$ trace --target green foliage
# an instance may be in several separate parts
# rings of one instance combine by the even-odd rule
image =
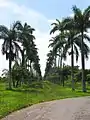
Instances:
[[[61,83],[62,85],[63,81],[67,81],[70,80],[70,76],[71,76],[71,66],[68,65],[64,65],[64,67],[62,69],[57,67],[55,69],[53,66],[49,72],[46,78],[47,79],[50,81],[54,83],[57,83],[60,84]],[[74,75],[74,80],[75,80],[75,82],[78,82],[79,81],[80,82],[81,81],[81,75],[79,76],[79,73],[81,72],[81,70],[79,70],[79,66],[74,66],[73,71],[75,75]],[[60,80],[60,77],[62,77],[62,80]],[[79,78],[80,77],[80,78]]]
[[[90,74],[87,74],[87,81],[90,85]]]
[[[0,25],[0,39],[3,39],[4,41],[2,45],[2,54],[6,56],[6,60],[10,59],[9,60],[9,71],[7,70],[3,70],[3,74],[4,76],[2,79],[0,76],[0,117],[4,116],[13,111],[42,101],[65,98],[69,97],[84,96],[89,95],[89,93],[81,93],[81,92],[77,90],[72,92],[70,88],[71,86],[73,91],[75,89],[73,88],[80,89],[81,89],[81,82],[82,84],[83,92],[86,92],[86,84],[90,83],[90,70],[85,70],[85,58],[89,58],[88,57],[90,50],[89,46],[83,41],[86,40],[90,43],[90,37],[86,34],[88,30],[89,27],[90,29],[90,6],[82,12],[80,9],[75,6],[73,6],[73,10],[74,16],[72,17],[68,17],[64,19],[61,21],[57,19],[56,18],[56,23],[52,23],[53,27],[50,33],[50,34],[54,33],[58,31],[58,34],[54,37],[51,38],[49,46],[51,49],[47,55],[47,59],[45,71],[44,79],[48,79],[50,81],[41,81],[42,79],[41,70],[39,62],[40,61],[38,53],[38,50],[35,43],[35,37],[32,33],[36,30],[26,23],[22,24],[20,21],[16,21],[9,29],[5,26],[4,25]],[[80,70],[78,66],[74,66],[74,55],[76,58],[76,62],[78,61],[79,53],[81,53],[81,57],[82,69]],[[63,64],[65,59],[66,61],[67,55],[71,55],[71,66]],[[12,84],[14,89],[10,90],[6,90],[6,85],[8,81],[9,83],[9,88],[12,88]],[[12,62],[14,62],[13,66],[12,67]],[[63,87],[59,86],[63,84]],[[57,63],[58,60],[58,65]],[[82,78],[82,83],[81,81]]]
[[[86,81],[85,76],[86,78],[85,67],[85,58],[88,59],[88,55],[90,51],[90,49],[89,47],[84,40],[88,40],[86,41],[90,42],[90,38],[86,33],[88,32],[88,28],[90,28],[90,21],[89,17],[90,13],[90,6],[83,11],[85,12],[83,12],[78,8],[75,6],[73,6],[73,12],[74,16],[72,17],[68,17],[61,20],[56,19],[56,21],[57,22],[50,24],[54,26],[50,32],[51,35],[53,33],[55,35],[50,41],[49,47],[53,48],[51,50],[53,54],[53,57],[47,55],[48,59],[47,60],[45,72],[45,77],[48,76],[50,71],[53,67],[53,66],[56,67],[60,67],[61,70],[59,70],[60,80],[63,81],[62,78],[62,77],[65,72],[63,72],[62,67],[62,63],[63,58],[65,61],[67,57],[67,54],[68,52],[70,56],[71,54],[71,71],[72,89],[74,90],[75,79],[78,78],[77,82],[80,78],[80,75],[82,78],[82,88],[83,92],[86,92]],[[81,76],[79,73],[74,73],[74,57],[76,57],[76,61],[77,63],[78,59],[80,52],[81,54],[82,71]],[[58,34],[56,36],[55,34],[58,30]],[[57,59],[58,61],[58,66],[57,65]],[[73,77],[76,76],[76,78]],[[52,58],[54,59],[51,59]],[[75,74],[77,75],[74,75]]]
[[[6,86],[5,84],[7,83],[0,82],[0,118],[1,118],[14,111],[31,105],[34,104],[41,102],[54,100],[57,99],[61,99],[73,97],[87,96],[90,95],[90,87],[87,89],[89,89],[87,93],[82,93],[80,90],[81,89],[80,84],[77,84],[77,86],[78,86],[76,91],[71,91],[71,89],[69,85],[71,84],[69,83],[70,84],[64,87],[64,88],[59,85],[51,83],[52,82],[46,81],[42,81],[44,82],[35,82],[29,85],[22,85],[21,87],[12,89],[13,90],[6,90]],[[79,91],[78,89],[79,88]]]
[[[31,79],[32,79],[33,73],[37,72],[36,73],[37,75],[41,80],[42,78],[41,71],[39,61],[40,60],[38,54],[38,53],[35,42],[34,43],[35,35],[34,37],[33,32],[36,30],[26,23],[22,24],[20,21],[16,21],[9,29],[5,26],[4,25],[0,25],[0,39],[2,39],[4,41],[2,45],[2,51],[3,55],[6,55],[6,60],[10,59],[9,60],[9,71],[5,72],[7,73],[7,77],[9,77],[8,81],[9,83],[9,87],[11,90],[12,86],[12,81],[13,83],[13,87],[18,86],[14,84],[16,82],[20,84],[24,83]],[[14,67],[12,67],[12,62],[14,62]],[[21,57],[20,55],[21,53]]]

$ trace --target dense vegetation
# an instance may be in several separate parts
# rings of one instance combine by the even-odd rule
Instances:
[[[86,93],[84,93],[79,90],[81,85],[80,83],[79,83],[75,85],[77,89],[76,91],[71,91],[70,84],[71,83],[65,83],[65,87],[64,88],[61,86],[57,84],[51,83],[53,82],[44,81],[42,82],[33,82],[32,84],[28,85],[22,85],[21,87],[12,89],[13,90],[7,90],[5,89],[7,84],[7,83],[0,82],[0,118],[1,118],[14,111],[22,108],[27,107],[34,104],[42,102],[49,101],[57,99],[61,99],[73,97],[88,96],[90,95],[90,91],[89,91]],[[90,87],[87,88],[90,89]]]
[[[86,34],[89,32],[90,24],[90,6],[83,11],[83,12],[78,8],[75,6],[73,6],[73,17],[68,17],[61,20],[63,21],[56,19],[56,23],[51,24],[54,26],[51,31],[50,34],[55,34],[55,32],[59,32],[50,40],[49,48],[50,46],[52,48],[48,54],[47,53],[48,58],[47,60],[45,72],[45,76],[43,77],[47,78],[54,73],[56,73],[59,77],[59,84],[62,81],[64,81],[63,77],[65,76],[66,77],[71,75],[72,86],[72,90],[75,90],[75,78],[76,80],[77,81],[82,79],[82,91],[85,92],[86,92],[86,86],[85,63],[85,58],[88,58],[88,55],[90,51],[90,49],[87,43],[90,42],[90,37]],[[76,74],[79,74],[81,72],[80,76],[82,76],[82,78],[78,79],[77,80],[74,71],[74,63],[75,57],[77,62],[78,60],[79,54],[81,54],[81,58],[82,68],[81,70],[77,70]],[[66,60],[68,54],[69,55],[71,56],[71,69],[68,68],[67,73],[64,73],[67,67],[64,65],[63,64],[64,62],[62,61]],[[90,75],[89,71],[87,77],[89,77]],[[58,60],[58,65],[57,63]],[[63,75],[66,74],[68,75]]]
[[[12,84],[14,88],[22,85],[20,84],[29,83],[33,80],[40,80],[42,79],[41,72],[40,68],[39,59],[37,48],[34,41],[35,39],[35,35],[34,37],[33,32],[36,30],[26,23],[23,26],[20,21],[16,21],[13,25],[12,23],[12,28],[11,26],[9,30],[6,26],[0,25],[0,39],[4,40],[3,41],[2,47],[2,51],[3,55],[6,55],[6,60],[9,60],[9,71],[7,70],[3,70],[3,75],[8,79],[9,85],[9,89],[12,89]],[[14,62],[14,64],[12,67],[12,62]]]
[[[26,23],[23,24],[19,21],[17,21],[9,28],[3,25],[0,25],[0,40],[3,40],[2,49],[1,47],[2,54],[6,56],[6,60],[10,61],[9,62],[9,70],[5,69],[2,71],[2,75],[0,78],[0,117],[2,117],[13,111],[33,104],[36,103],[49,100],[65,98],[69,97],[86,96],[90,94],[90,86],[89,88],[90,82],[90,71],[89,69],[85,69],[85,59],[88,59],[90,51],[90,49],[87,43],[90,42],[90,38],[87,33],[88,31],[89,33],[90,23],[90,6],[83,11],[83,12],[78,8],[75,5],[73,8],[73,17],[68,17],[61,20],[56,19],[56,23],[52,23],[53,27],[51,31],[50,30],[50,34],[54,34],[54,37],[51,38],[49,46],[50,50],[50,51],[47,55],[47,59],[44,77],[42,77],[41,72],[41,70],[39,62],[40,61],[38,53],[38,49],[35,43],[35,39],[34,32],[36,30]],[[79,66],[75,66],[74,61],[78,62],[78,58],[81,53],[81,59],[82,67],[83,68],[79,69]],[[71,57],[71,66],[67,65],[65,65],[64,61],[66,61],[69,54]],[[81,87],[83,92],[80,91]],[[85,92],[87,93],[82,93]]]

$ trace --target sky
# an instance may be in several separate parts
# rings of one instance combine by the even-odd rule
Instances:
[[[46,61],[47,57],[46,56],[49,50],[48,47],[49,43],[49,39],[52,37],[49,35],[51,27],[51,23],[55,21],[55,19],[60,19],[64,17],[66,17],[72,15],[72,6],[74,5],[78,5],[76,6],[82,9],[82,10],[86,8],[90,5],[90,0],[0,0],[0,25],[4,25],[8,27],[9,28],[13,22],[19,20],[23,23],[26,22],[34,28],[35,28],[36,32],[35,30],[34,34],[36,38],[36,40],[35,41],[38,48],[39,58],[40,56],[40,62],[41,66],[42,74],[44,74],[44,70],[46,65]],[[8,68],[8,60],[7,62],[4,55],[3,57],[1,51],[0,53],[0,73],[1,73],[3,69]],[[86,68],[90,68],[89,60],[87,61],[86,62]],[[70,64],[70,58],[69,56],[66,63],[69,64]],[[4,41],[0,40],[0,52],[1,50],[1,46],[3,42]],[[81,60],[79,59],[78,65],[80,66],[81,64]]]

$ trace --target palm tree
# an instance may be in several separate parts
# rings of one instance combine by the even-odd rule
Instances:
[[[9,59],[9,89],[13,88],[12,87],[11,71],[12,60],[13,61],[17,56],[18,58],[18,53],[20,49],[21,51],[21,49],[17,42],[17,32],[16,27],[18,23],[18,21],[14,23],[10,29],[9,30],[6,26],[0,25],[0,39],[3,39],[4,41],[2,47],[2,53],[5,54],[6,54],[6,59]]]
[[[31,43],[34,41],[32,40],[36,38],[33,36],[33,32],[35,29],[30,26],[26,23],[23,25],[22,26],[21,22],[19,22],[17,27],[18,31],[18,40],[22,45],[23,49],[22,47],[22,66],[24,66],[25,60],[24,56],[25,58],[25,53],[26,49],[30,44]]]
[[[37,49],[35,46],[36,46],[33,42],[33,44],[28,47],[30,48],[27,48],[26,53],[27,51],[27,56],[30,62],[30,68],[31,74],[33,77],[32,65],[34,62],[34,66],[37,65],[39,63],[39,59]],[[36,67],[34,67],[34,68],[35,68]],[[37,70],[36,69],[36,71],[37,71]]]
[[[32,48],[32,46],[29,46],[32,44],[33,40],[34,38],[35,40],[34,34],[33,36],[33,32],[35,29],[31,27],[31,26],[26,23],[25,22],[23,26],[21,23],[20,21],[17,26],[18,34],[18,41],[21,43],[22,47],[22,68],[26,67],[27,53],[28,50],[30,53],[30,49],[28,49],[29,47]],[[23,79],[23,74],[22,77],[22,84],[24,82]]]
[[[79,53],[78,51],[80,48],[80,53],[81,51],[81,45],[82,39],[82,35],[81,35],[79,30],[75,28],[76,24],[75,26],[75,22],[73,18],[69,17],[68,17],[63,20],[64,28],[67,32],[68,31],[66,35],[66,39],[68,36],[68,40],[67,43],[69,44],[67,44],[65,49],[71,48],[71,53],[70,51],[71,59],[71,63],[72,65],[71,66],[74,66],[74,50],[76,54],[76,61],[78,61],[78,57]],[[86,57],[87,59],[89,51],[89,47],[84,43],[86,42],[83,42],[84,46],[83,50],[84,52],[84,57]],[[72,68],[71,74],[72,84],[72,89],[74,86],[74,80],[72,79],[74,79],[73,75],[74,77],[73,72],[73,67]],[[89,42],[90,40],[89,36],[84,33],[83,36],[83,38],[88,40]],[[77,49],[78,47],[79,49]]]
[[[66,43],[65,34],[65,32],[63,28],[63,24],[62,26],[61,23],[61,22],[57,25],[59,29],[57,29],[55,30],[60,30],[59,33],[59,34],[54,37],[53,36],[51,40],[49,40],[53,43],[48,44],[50,45],[48,46],[53,48],[53,51],[56,56],[58,56],[58,69],[59,67],[59,63],[60,65],[60,74],[59,72],[60,78],[60,83],[64,81],[63,80],[62,77],[63,79],[62,72],[62,61],[63,59],[66,60],[66,52],[64,52],[64,47]],[[53,31],[53,34],[55,32],[54,29],[54,27],[51,32]],[[61,31],[60,29],[60,25],[61,27]]]
[[[75,90],[74,79],[74,70],[73,72],[74,66],[74,52],[76,55],[76,61],[78,61],[79,53],[79,49],[81,49],[81,37],[78,33],[77,31],[73,30],[69,30],[66,34],[67,43],[66,43],[65,47],[65,51],[68,51],[68,49],[72,49],[71,50],[69,53],[70,56],[71,54],[71,76],[72,86],[72,90]],[[85,51],[88,52],[88,51],[89,50]],[[85,47],[85,42],[84,45]]]
[[[58,42],[57,35],[56,37],[52,37],[49,41],[51,42],[48,47],[51,48],[49,47],[54,48],[55,44]],[[56,68],[57,63],[56,62],[57,57],[56,52],[54,49],[53,53],[54,51],[54,67]],[[48,56],[48,55],[47,54],[47,56]]]
[[[90,6],[87,6],[89,7],[85,9],[83,13],[79,8],[78,8],[75,6],[73,6],[74,18],[75,27],[79,32],[80,30],[81,36],[82,34],[81,48],[81,54],[82,68],[82,88],[83,92],[86,92],[86,84],[85,80],[86,82],[85,77],[85,60],[84,55],[85,57],[84,48],[84,32],[87,32],[87,29],[90,28]]]
[[[51,68],[52,68],[54,59],[54,55],[52,50],[51,49],[47,55],[48,58],[47,59],[46,65],[44,78],[46,78],[47,77],[49,73]]]
[[[54,51],[58,51],[59,54],[57,54],[59,56],[58,65],[59,66],[59,61],[60,61],[60,67],[62,69],[62,59],[64,58],[64,59],[66,59],[66,55],[64,54],[63,49],[64,49],[64,45],[65,45],[65,34],[64,33],[66,32],[64,31],[64,25],[62,21],[59,21],[58,19],[56,19],[56,23],[52,23],[51,25],[54,25],[54,26],[50,32],[51,35],[53,33],[54,34],[57,30],[60,33],[53,39],[54,42],[50,44],[50,46],[54,47]],[[62,81],[62,74],[61,74],[61,78],[60,78],[61,80],[60,81]],[[61,58],[61,61],[60,58]],[[54,40],[55,39],[55,40]],[[57,53],[57,52],[56,52]],[[61,55],[60,55],[61,54]],[[62,70],[61,71],[62,71]]]

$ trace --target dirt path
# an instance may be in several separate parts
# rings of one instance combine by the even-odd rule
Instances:
[[[84,97],[82,98],[74,98],[62,100],[57,100],[49,102],[47,102],[35,105],[32,106],[18,111],[11,114],[5,118],[1,119],[4,120],[90,120],[90,97]]]

